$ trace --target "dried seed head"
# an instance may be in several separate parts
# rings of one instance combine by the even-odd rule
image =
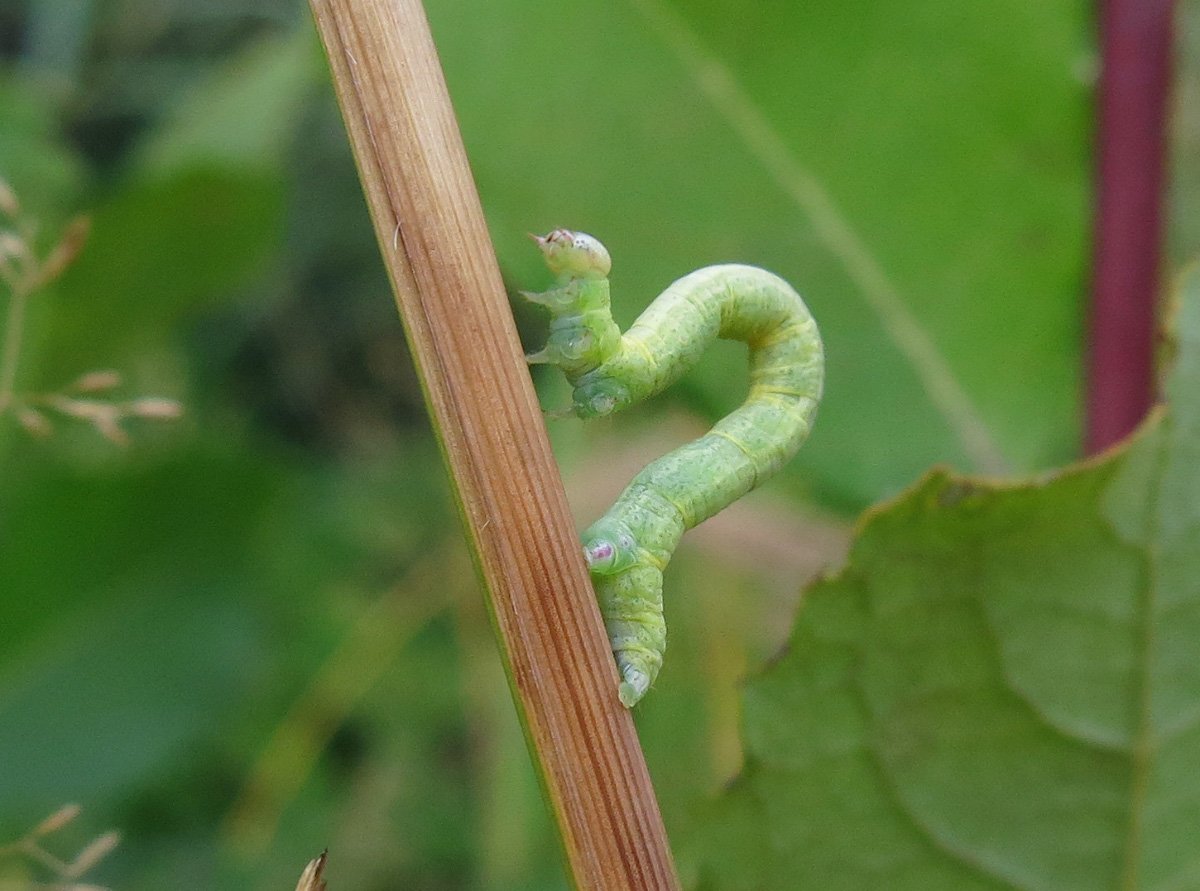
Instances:
[[[319,857],[309,862],[304,870],[295,891],[325,891],[326,883],[323,879],[323,873],[327,858],[327,852],[323,852]]]
[[[17,420],[26,432],[33,436],[40,438],[45,438],[53,434],[53,427],[49,420],[42,412],[27,406],[21,406],[16,411]],[[66,807],[79,807],[71,805]],[[63,808],[59,813],[67,809]]]
[[[0,178],[0,212],[11,218],[15,218],[19,216],[20,212],[20,205],[15,193],[7,182],[2,178]]]
[[[70,803],[61,807],[41,822],[32,830],[31,835],[35,837],[42,837],[53,833],[67,825],[77,817],[82,809],[80,805],[75,803]]]
[[[90,217],[78,216],[69,223],[59,242],[52,250],[41,267],[37,280],[38,285],[44,285],[57,279],[76,258],[86,242],[91,228]]]
[[[28,258],[28,244],[19,234],[11,231],[5,230],[0,232],[0,257],[6,258]]]
[[[70,385],[69,389],[83,393],[97,393],[112,389],[120,385],[122,380],[120,373],[114,370],[95,370],[83,374]]]
[[[120,408],[111,403],[92,399],[79,399],[62,396],[53,397],[50,403],[54,409],[68,416],[94,423],[98,421],[111,421],[119,419],[121,412]]]
[[[103,416],[93,419],[92,423],[95,429],[106,439],[116,445],[123,447],[129,445],[130,440],[128,434],[120,427],[119,416]]]
[[[182,404],[172,399],[157,397],[149,397],[135,400],[127,404],[126,408],[129,414],[140,418],[161,419],[177,419],[184,413]]]
[[[116,848],[120,841],[120,834],[114,830],[101,835],[84,847],[69,866],[67,870],[67,877],[78,878],[90,870]]]

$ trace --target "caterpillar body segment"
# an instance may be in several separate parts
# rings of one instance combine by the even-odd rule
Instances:
[[[621,677],[620,698],[630,708],[645,694],[660,670],[667,642],[662,599],[663,572],[683,534],[766,480],[794,455],[811,431],[823,387],[824,356],[817,326],[800,296],[783,279],[756,267],[732,264],[707,267],[680,278],[655,299],[623,336],[612,318],[607,277],[611,264],[607,250],[592,236],[558,229],[537,241],[558,281],[550,291],[529,297],[551,310],[550,333],[546,347],[529,359],[559,366],[573,387],[572,413],[581,418],[605,416],[662,391],[696,364],[707,347],[717,338],[743,341],[749,348],[750,384],[746,401],[698,439],[657,459],[637,474],[609,511],[582,534],[584,550]]]

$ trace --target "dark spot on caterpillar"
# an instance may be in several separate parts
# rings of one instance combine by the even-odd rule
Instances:
[[[590,560],[594,561],[598,561],[611,558],[614,553],[614,549],[612,545],[606,541],[601,544],[594,546],[587,551]]]

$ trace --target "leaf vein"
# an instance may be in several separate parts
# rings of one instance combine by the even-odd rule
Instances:
[[[785,194],[807,215],[820,241],[838,259],[880,321],[888,336],[913,368],[933,404],[955,434],[976,471],[1001,476],[1011,467],[974,403],[959,382],[930,335],[918,321],[890,278],[842,213],[818,178],[798,161],[770,122],[725,66],[708,48],[682,17],[661,0],[629,0],[657,32],[712,105]]]

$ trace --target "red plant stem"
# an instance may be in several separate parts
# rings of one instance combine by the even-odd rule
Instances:
[[[1088,374],[1086,447],[1088,454],[1098,452],[1132,432],[1154,401],[1154,366],[1156,313],[1162,246],[1167,110],[1171,70],[1173,0],[1102,0],[1101,20],[1102,62],[1098,115],[1098,182]]]

